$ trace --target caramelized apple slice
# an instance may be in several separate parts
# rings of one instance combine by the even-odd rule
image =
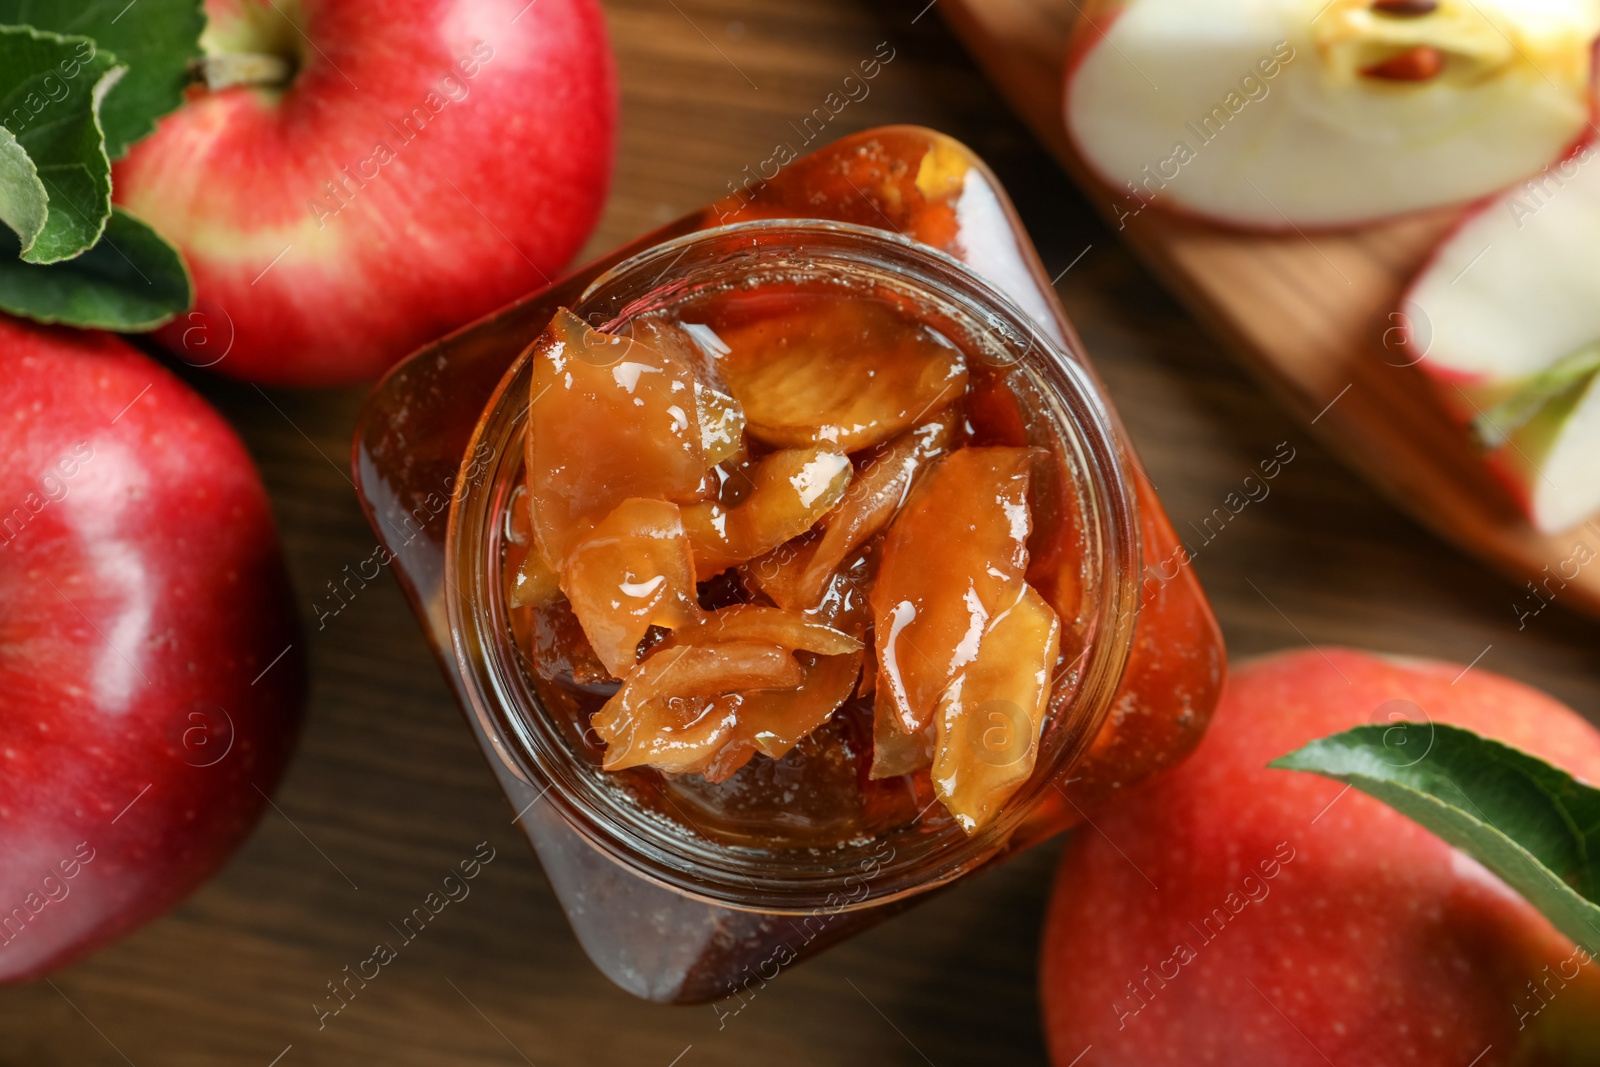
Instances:
[[[622,687],[591,720],[591,726],[607,746],[603,766],[607,771],[646,765],[671,773],[697,773],[705,769],[732,737],[745,691],[758,692],[769,687],[796,687],[804,682],[803,670],[788,651],[777,646],[746,642],[734,642],[713,646],[688,645],[658,650],[636,668]]]
[[[691,552],[677,505],[661,500],[626,499],[571,550],[561,571],[561,585],[596,654],[612,674],[622,678],[637,662],[637,645],[651,626],[673,628],[692,624],[699,616]]]
[[[853,551],[828,577],[826,584],[813,606],[807,609],[806,615],[857,638],[864,638],[873,621],[870,593],[878,572],[881,540],[875,539]]]
[[[837,508],[828,515],[823,535],[798,582],[793,595],[809,605],[821,597],[832,575],[849,553],[881,531],[904,503],[913,483],[933,459],[945,451],[954,433],[955,413],[949,409],[933,420],[904,434],[889,443],[863,466],[847,489]]]
[[[704,462],[707,467],[714,466],[740,451],[743,447],[744,413],[736,400],[728,395],[718,376],[713,353],[705,348],[680,324],[646,318],[634,320],[628,334],[635,342],[655,351],[687,372],[695,384],[695,396]]]
[[[524,548],[517,548],[516,552],[522,557],[515,570],[509,598],[511,607],[540,606],[550,603],[561,595],[559,576],[545,561],[542,553],[535,544]]]
[[[719,784],[730,778],[754,757],[756,748],[746,740],[736,738],[722,747],[699,772],[709,784]],[[740,697],[742,708],[746,698]]]
[[[718,368],[746,415],[749,434],[778,448],[830,443],[851,453],[896,436],[930,413],[953,402],[965,390],[967,371],[961,351],[927,326],[908,319],[884,301],[853,296],[806,294],[770,304],[769,313],[751,320],[719,324],[718,334],[728,349]]]
[[[916,732],[907,732],[897,716],[880,712],[874,714],[873,731],[873,757],[868,778],[875,780],[896,777],[929,767],[932,763],[935,731],[932,722]]]
[[[820,542],[821,530],[815,529],[741,565],[738,571],[747,588],[758,590],[780,607],[797,611],[805,611],[815,606],[815,597],[809,599],[802,595],[802,583]]]
[[[718,502],[696,503],[683,508],[683,520],[693,547],[697,576],[702,580],[765,553],[802,534],[839,502],[850,482],[853,470],[847,455],[830,447],[780,450],[758,461],[749,475],[749,489],[742,502],[730,507]]]
[[[695,624],[671,632],[645,662],[650,664],[663,654],[684,647],[714,649],[732,645],[778,646],[795,654],[803,676],[788,687],[747,688],[736,702],[721,705],[733,717],[725,752],[701,771],[710,781],[725,780],[757,751],[776,759],[825,722],[850,695],[860,671],[862,644],[859,639],[800,613],[763,605],[737,604],[704,614]]]
[[[1032,450],[1023,448],[966,448],[942,457],[927,473],[886,533],[879,575],[871,595],[879,673],[876,705],[879,713],[898,716],[902,733],[917,734],[929,723],[940,696],[963,666],[971,662],[991,619],[1012,600],[1029,562],[1026,543],[1031,527],[1027,498]]]
[[[671,316],[658,312],[633,319],[628,328],[629,335],[652,348],[664,352],[689,369],[702,384],[726,393],[717,365],[717,359],[726,349],[707,327],[685,324]]]
[[[740,452],[743,447],[743,437],[745,418],[743,411],[736,400],[697,381],[694,386],[701,440],[703,462],[708,468],[719,464]]]
[[[775,760],[784,757],[794,746],[824,724],[849,697],[861,667],[861,653],[821,657],[803,654],[805,679],[798,688],[753,690],[739,694],[731,738],[699,772],[711,783],[723,782],[734,774],[758,752]]]
[[[804,679],[797,688],[747,692],[738,716],[737,736],[748,741],[754,749],[773,759],[781,758],[800,741],[824,724],[851,695],[861,668],[861,654],[829,655],[800,654]]]
[[[734,640],[710,645],[684,645],[660,648],[649,656],[629,676],[620,706],[625,710],[643,705],[653,700],[675,697],[703,697],[750,690],[795,688],[804,682],[804,671],[789,649],[763,642]]]
[[[505,553],[506,569],[512,576],[508,600],[510,608],[538,607],[549,603],[561,596],[557,574],[545,561],[535,542],[531,512],[531,496],[525,483],[516,487],[507,506],[504,526],[507,543]]]
[[[935,716],[936,739],[931,776],[937,796],[969,835],[994,819],[1002,806],[1032,774],[1060,645],[1060,623],[1054,611],[1032,586],[1023,586],[1016,603],[996,617],[980,642],[976,657],[944,692]]]
[[[772,644],[797,652],[808,652],[823,656],[838,656],[860,651],[863,647],[860,640],[822,623],[814,621],[799,613],[779,608],[753,604],[736,604],[710,612],[705,612],[691,625],[678,629],[664,639],[659,648],[668,649],[689,645],[706,646],[730,642]]]
[[[793,542],[740,569],[744,579],[774,599],[780,606],[801,612],[804,616],[858,639],[864,638],[872,622],[872,610],[868,595],[877,572],[878,540],[874,540],[856,550],[835,570],[827,576],[825,589],[811,604],[802,603],[794,594],[795,582],[817,545]],[[856,696],[868,696],[874,691],[876,680],[876,662],[870,649],[864,649]]]
[[[640,343],[594,330],[562,308],[534,344],[527,455],[533,526],[546,562],[558,568],[585,533],[629,498],[691,499],[699,486],[706,466],[692,371],[673,357]]]

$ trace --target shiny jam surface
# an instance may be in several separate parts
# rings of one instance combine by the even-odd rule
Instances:
[[[556,718],[572,746],[635,804],[711,841],[772,850],[853,844],[914,822],[930,830],[953,821],[970,834],[993,820],[1032,773],[1046,716],[1071,697],[1087,612],[1081,532],[1085,518],[1050,425],[1019,368],[996,367],[964,347],[904,296],[795,282],[705,292],[629,323],[621,337],[598,332],[563,310],[535,343],[524,481],[511,500],[504,567],[513,634],[546,713]]]
[[[453,621],[446,606],[488,568],[467,550],[478,538],[463,536],[451,552],[440,490],[458,484],[457,517],[474,498],[496,519],[499,573],[510,599],[518,665],[543,699],[519,703],[519,714],[543,713],[566,734],[569,750],[627,805],[718,843],[754,846],[776,873],[832,857],[831,844],[870,834],[872,848],[932,829],[960,834],[934,792],[932,764],[899,776],[871,777],[877,725],[875,640],[865,640],[857,688],[838,710],[780,759],[755,755],[719,784],[701,773],[668,774],[644,765],[604,772],[607,747],[589,723],[621,687],[589,642],[551,567],[522,567],[536,541],[526,487],[508,495],[521,506],[500,509],[507,483],[474,479],[478,457],[498,454],[508,439],[476,437],[502,377],[561,305],[574,303],[602,273],[660,243],[714,227],[760,220],[820,219],[892,231],[953,256],[1006,292],[1079,364],[1090,367],[1003,188],[972,151],[940,133],[911,126],[855,133],[788,164],[771,180],[748,179],[735,191],[412,357],[375,388],[364,409],[358,435],[357,482],[377,535],[395,556],[393,568],[468,711],[469,723],[532,840],[585,950],[614,981],[649,999],[687,1003],[721,998],[780,950],[807,956],[896,910],[899,901],[839,913],[817,941],[794,942],[792,916],[706,906],[595,855],[592,836],[535,800],[552,784],[510,754],[522,741],[488,715],[490,662],[503,663],[471,622],[499,623],[488,598],[474,598]],[[1141,556],[1112,574],[1085,573],[1079,527],[1083,513],[1066,470],[1031,470],[1027,581],[1054,610],[1061,631],[1057,665],[1074,663],[1085,647],[1085,629],[1109,589],[1136,583],[1138,612],[1124,670],[1094,740],[1069,771],[1029,794],[1039,798],[997,860],[1087,819],[1184,757],[1202,738],[1226,673],[1221,637],[1187,555],[1125,437],[1123,457],[1138,503]],[[839,608],[867,612],[877,553],[851,551],[856,529],[879,529],[879,501],[898,509],[896,469],[943,452],[950,438],[1013,447],[1044,444],[1024,382],[970,360],[960,420],[920,427],[884,446],[893,456],[871,468],[857,455],[835,520],[801,540],[817,542],[807,567],[732,567],[705,581],[696,576],[694,609],[816,595],[824,578],[845,567],[851,580],[828,587]],[[754,457],[777,447],[748,437],[737,413],[706,396],[700,463],[736,442]],[[793,514],[763,509],[772,526],[747,511],[736,540],[780,533]],[[659,508],[631,512],[635,533],[676,535]],[[777,480],[740,477],[738,463],[724,467],[730,499]],[[767,649],[743,649],[743,667],[782,673]],[[647,616],[685,608],[665,587],[661,598],[639,606]],[[1056,709],[1074,695],[1069,673],[1052,690]],[[672,631],[648,622],[646,648]],[[766,883],[757,877],[747,886],[759,908]],[[519,391],[499,399],[505,409],[532,399]],[[571,422],[580,444],[595,419]],[[617,644],[638,620],[618,617]],[[819,453],[808,469],[825,470],[832,459]],[[744,578],[753,572],[767,583],[753,591]],[[670,564],[682,554],[657,552],[651,557]]]

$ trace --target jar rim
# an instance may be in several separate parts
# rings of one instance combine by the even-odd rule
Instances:
[[[572,309],[581,318],[612,330],[655,308],[668,306],[722,275],[756,270],[769,282],[791,269],[813,281],[834,270],[839,284],[889,285],[971,320],[988,352],[1006,353],[1062,409],[1049,417],[1053,432],[1073,455],[1098,558],[1090,564],[1103,580],[1087,609],[1095,613],[1070,697],[1047,718],[1034,772],[991,824],[970,836],[952,824],[921,834],[900,827],[887,859],[867,843],[824,850],[757,850],[722,844],[665,821],[596,780],[602,774],[561,736],[519,662],[495,564],[500,544],[495,533],[520,471],[533,345],[506,372],[478,423],[465,460],[481,465],[477,478],[459,478],[447,532],[445,600],[453,646],[468,702],[508,769],[535,787],[589,843],[637,875],[691,897],[733,909],[794,913],[853,910],[924,892],[990,860],[1082,754],[1105,719],[1127,660],[1137,610],[1138,506],[1111,413],[1091,374],[1017,305],[959,259],[895,233],[828,220],[765,219],[702,230],[662,242],[620,262],[591,282]]]

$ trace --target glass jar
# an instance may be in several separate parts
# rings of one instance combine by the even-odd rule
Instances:
[[[937,889],[1061,830],[1193,747],[1213,707],[1223,674],[1220,638],[1193,574],[1086,361],[1082,358],[999,186],[966,149],[930,131],[899,128],[858,135],[795,163],[782,180],[747,189],[582,273],[413,357],[380,385],[363,416],[354,458],[362,496],[472,723],[585,949],[601,970],[629,992],[657,1001],[692,1002],[724,998]],[[754,286],[779,280],[896,296],[1006,381],[1019,400],[1027,442],[1051,450],[1051,524],[1085,561],[1068,592],[1079,610],[1061,613],[1071,669],[1059,684],[1032,776],[995,821],[970,837],[948,820],[919,819],[823,850],[731,844],[641,810],[546,713],[511,635],[501,573],[508,506],[521,479],[531,362],[514,359],[562,303],[599,328],[622,333],[638,318],[722,286]],[[862,225],[863,205],[878,212],[880,226]],[[480,402],[469,414],[453,386]],[[884,231],[882,221],[921,240]]]

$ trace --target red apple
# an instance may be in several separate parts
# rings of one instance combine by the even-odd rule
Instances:
[[[1569,709],[1531,688],[1480,669],[1331,649],[1279,654],[1232,672],[1209,732],[1186,764],[1077,833],[1064,858],[1045,930],[1041,978],[1045,1028],[1057,1067],[1176,1064],[1453,1067],[1596,1062],[1600,1054],[1600,967],[1481,865],[1375,799],[1315,775],[1265,768],[1267,762],[1312,740],[1365,722],[1403,720],[1451,722],[1516,745],[1591,781],[1600,780],[1600,733]],[[1426,727],[1393,731],[1396,759],[1419,759],[1428,741]]]
[[[605,200],[614,146],[617,89],[602,16],[594,0],[205,0],[210,23],[202,41],[208,55],[268,55],[288,60],[278,78],[267,68],[264,84],[198,89],[115,169],[115,198],[181,247],[195,276],[196,308],[161,330],[160,339],[186,360],[244,379],[290,385],[327,385],[374,377],[414,348],[543,284],[582,246]]]
[[[299,720],[305,685],[301,638],[265,492],[243,446],[223,420],[173,375],[113,336],[36,327],[0,316],[0,377],[7,400],[0,439],[0,981],[30,978],[74,960],[167,910],[214,872],[251,830],[285,764]]]

